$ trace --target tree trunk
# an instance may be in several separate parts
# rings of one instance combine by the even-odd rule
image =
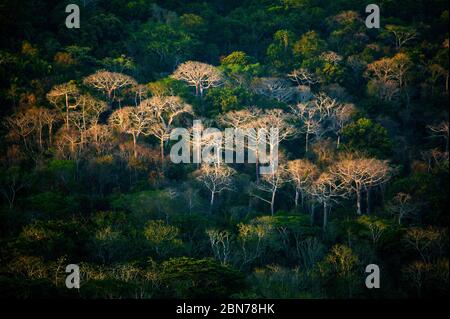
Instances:
[[[357,214],[360,215],[361,215],[361,191],[359,188],[356,193],[357,193]]]
[[[311,222],[310,220],[311,226],[313,226],[315,217],[315,205],[313,202],[311,205]]]
[[[214,202],[214,198],[215,192],[213,191],[211,191],[210,206],[210,214],[212,213]]]
[[[323,218],[323,231],[325,232],[327,227],[328,217],[328,209],[327,204],[328,203],[324,202],[323,207],[324,211],[322,212],[324,213]]]
[[[295,207],[297,208],[298,206],[299,192],[297,188],[295,191]]]
[[[44,149],[43,148],[42,135],[42,127],[41,124],[39,130],[38,128],[39,142],[40,150]]]
[[[160,141],[160,147],[161,163],[161,167],[163,167],[164,161],[164,141],[162,138]]]
[[[132,137],[133,135],[133,150],[134,158],[137,158],[137,153],[136,146],[137,140],[136,142],[136,137],[133,133]]]
[[[275,200],[276,190],[277,189],[273,190],[271,200],[271,214],[273,217],[274,213],[274,204]]]
[[[255,152],[255,169],[256,181],[259,181],[259,163],[258,152]]]
[[[66,127],[68,131],[69,129],[69,107],[68,96],[67,94],[65,95],[66,99]]]
[[[309,152],[308,151],[309,138],[309,134],[310,133],[306,132],[305,139],[305,153]]]
[[[52,125],[50,125],[48,126],[49,142],[49,146],[53,145],[52,144]]]
[[[301,206],[303,210],[305,207],[305,196],[303,192],[301,192]]]
[[[371,209],[370,202],[370,188],[367,188],[366,191],[366,214],[369,215],[370,213],[370,207]]]

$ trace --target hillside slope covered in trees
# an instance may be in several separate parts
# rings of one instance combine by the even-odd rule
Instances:
[[[381,29],[368,29],[365,24],[367,0],[312,0],[148,1],[90,0],[80,1],[3,0],[0,6],[0,297],[135,298],[417,298],[448,297],[448,198],[449,182],[448,117],[449,37],[447,0],[380,0]],[[195,120],[201,120],[204,127],[280,129],[279,168],[271,174],[259,174],[260,163],[223,164],[175,164],[169,158],[171,129],[178,127],[191,129]],[[78,264],[81,270],[81,289],[70,290],[65,287],[65,265]],[[81,29],[66,29],[65,6],[77,2],[81,11]],[[377,264],[382,272],[380,289],[365,288],[366,268],[368,264]]]

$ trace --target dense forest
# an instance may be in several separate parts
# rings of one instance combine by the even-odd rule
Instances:
[[[41,0],[1,0],[0,13],[0,297],[25,298],[431,298],[448,296],[449,259],[448,230],[449,155],[448,151],[449,13],[447,0],[379,0],[381,28],[366,28],[366,8],[371,1],[353,0],[122,0],[47,1]],[[279,128],[279,167],[269,174],[260,174],[261,163],[173,163],[168,153],[176,141],[169,139],[172,129],[180,127],[191,129],[195,120],[201,120],[204,128]],[[65,282],[67,264],[78,264],[81,272],[80,289],[67,289]],[[80,28],[67,28],[65,7],[72,2],[80,7]],[[368,289],[365,283],[369,263],[380,266],[380,289]]]

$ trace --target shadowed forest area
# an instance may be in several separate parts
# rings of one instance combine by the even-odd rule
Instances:
[[[88,0],[80,1],[1,0],[0,11],[0,298],[435,298],[448,296],[449,256],[448,238],[449,138],[448,100],[449,94],[449,17],[447,0],[379,0],[381,28],[366,28],[366,6],[373,1],[351,0],[243,0],[218,1]],[[201,120],[204,128],[279,129],[278,169],[268,174],[259,174],[264,163],[172,163],[169,154],[174,142],[169,132],[180,127],[192,130],[194,120]],[[81,28],[67,29],[65,8],[70,2],[80,5]],[[80,289],[68,289],[65,284],[67,264],[77,264],[81,270]],[[378,264],[381,274],[380,289],[367,289],[365,268],[370,264]],[[199,141],[201,147],[211,141],[206,137]],[[248,152],[258,152],[247,145]]]

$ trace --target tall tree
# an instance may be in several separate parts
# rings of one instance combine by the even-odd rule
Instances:
[[[211,65],[204,63],[193,61],[187,61],[178,66],[178,67],[172,75],[173,78],[179,80],[187,82],[189,86],[195,87],[196,92],[196,96],[203,97],[204,91],[208,89],[213,87],[217,87],[222,85],[224,81],[221,72],[217,68]]]
[[[367,196],[367,209],[369,209],[369,199],[368,195],[372,187],[380,185],[384,183],[390,179],[392,170],[389,165],[388,161],[384,161],[372,158],[357,157],[349,155],[343,158],[330,169],[330,172],[335,175],[344,183],[348,191],[356,193],[357,205],[357,214],[362,215],[362,209],[361,204],[363,191],[365,191]]]

